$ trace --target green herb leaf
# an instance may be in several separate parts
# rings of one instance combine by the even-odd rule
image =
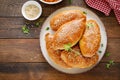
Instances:
[[[103,44],[101,44],[101,47],[103,47]]]
[[[47,27],[46,30],[49,30],[49,27]]]
[[[110,64],[106,64],[106,68],[109,69],[110,68]]]
[[[86,24],[87,28],[93,27],[93,24],[92,23],[88,23]]]
[[[71,3],[72,5],[72,0],[68,0],[70,5]]]
[[[109,51],[108,53],[107,51],[105,54],[105,57],[109,57],[110,55]]]
[[[22,28],[22,32],[26,34],[30,33],[29,32],[29,30],[26,26],[25,24]]]
[[[66,51],[70,51],[76,54],[74,55],[76,56],[80,55],[80,52],[75,50],[71,48],[72,44],[70,43],[64,45],[64,50]]]
[[[102,51],[99,51],[99,53],[102,53]]]
[[[112,60],[110,60],[106,65],[107,70],[108,69],[113,65],[114,65],[114,61]]]
[[[110,59],[109,64],[113,65],[115,63],[113,62],[115,61],[111,60]]]
[[[84,10],[83,13],[84,14],[86,15],[87,14]]]
[[[64,47],[65,51],[71,51],[72,50],[71,47],[72,46],[71,43],[67,43],[69,44],[65,44]]]
[[[38,22],[34,24],[36,25],[34,26],[39,27],[40,25],[40,23]]]

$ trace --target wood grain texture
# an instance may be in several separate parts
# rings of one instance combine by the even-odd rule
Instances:
[[[18,1],[14,0],[10,1],[12,0],[3,0],[5,1],[1,0],[0,1],[0,10],[1,14],[0,12],[0,17],[22,17],[21,10],[21,8],[25,1],[26,2],[28,0],[16,0]],[[69,6],[78,6],[90,9],[91,10],[101,17],[105,17],[106,16],[102,13],[94,9],[92,9],[85,4],[84,0],[73,0],[72,4],[70,4],[68,0],[65,0],[60,3],[56,5],[47,5],[42,3],[38,0],[37,0],[41,5],[43,9],[42,17],[43,16],[48,16],[49,15],[56,10],[62,7]],[[111,12],[110,16],[114,16],[113,12],[112,14]]]
[[[39,46],[39,39],[0,39],[0,62],[46,62],[42,55],[41,50]],[[116,62],[120,62],[120,57],[119,59],[120,53],[119,55],[120,50],[119,49],[120,43],[120,39],[110,39],[108,40],[108,44],[107,51],[105,52],[110,52],[110,56],[108,57],[104,57],[102,60],[102,62],[106,62],[110,60],[114,60]]]
[[[0,80],[17,80],[15,79],[20,80],[62,80],[60,79],[65,80],[80,80],[78,79],[85,80],[91,80],[89,79],[96,80],[120,80],[120,73],[119,75],[120,71],[120,63],[116,63],[115,65],[110,68],[112,69],[106,69],[106,63],[101,63],[95,67],[95,68],[90,71],[86,72],[88,73],[76,74],[73,75],[69,74],[65,74],[58,71],[53,68],[46,63],[10,63],[6,64],[2,63],[0,65]]]
[[[26,19],[20,18],[0,18],[0,38],[38,38],[40,33],[40,28],[42,27],[36,27],[30,28],[30,34],[24,34],[22,31],[22,26],[25,25],[26,22],[30,22],[25,20]],[[41,25],[39,26],[41,26],[44,20],[42,17],[40,20],[39,18],[39,21]]]
[[[8,39],[10,40],[6,39],[0,39],[0,62],[43,62],[45,61],[41,53],[39,45],[39,40],[37,39]]]
[[[14,1],[8,0],[3,0],[5,1],[0,0],[1,3],[0,4],[1,8],[0,6],[0,13],[1,11],[0,16],[3,17],[22,17],[21,10],[21,8],[24,3],[25,2],[29,0],[21,0],[17,1],[13,0]],[[43,9],[42,17],[43,16],[47,16],[51,14],[51,13],[59,8],[69,5],[68,1],[66,0],[65,0],[62,2],[58,4],[53,6],[51,5],[47,5],[42,3],[38,0],[37,0],[41,5]],[[80,1],[78,2],[82,3],[83,1],[82,2]],[[79,0],[75,0],[77,1]]]
[[[38,20],[40,23],[40,27],[38,28],[35,27],[30,29],[30,34],[26,35],[23,33],[21,29],[22,27],[25,23],[25,22],[29,22],[27,21],[22,18],[0,18],[0,38],[5,38],[7,39],[12,38],[16,38],[14,39],[19,38],[25,38],[23,39],[27,38],[31,38],[29,39],[34,38],[39,38],[40,30],[41,27],[46,18],[47,17],[41,18]],[[120,34],[119,29],[120,31],[120,26],[117,21],[116,18],[111,17],[107,17],[105,18],[100,18],[104,23],[107,33],[109,38],[120,38]]]
[[[37,21],[41,22],[40,23],[40,27],[38,28],[35,27],[30,29],[30,34],[25,35],[21,30],[21,27],[27,22],[31,22],[24,19],[21,13],[21,8],[24,2],[29,1],[27,0],[0,0],[0,80],[81,80],[120,80],[120,54],[120,26],[117,21],[113,12],[111,12],[109,17],[98,11],[87,6],[84,0],[73,0],[72,4],[69,3],[68,0],[64,0],[60,3],[56,5],[47,5],[42,3],[38,0],[37,0],[41,5],[43,9],[43,12],[41,16]],[[85,73],[72,75],[68,74],[65,74],[58,71],[51,67],[44,58],[41,51],[39,44],[39,35],[41,27],[43,23],[48,16],[55,11],[60,8],[64,7],[67,6],[78,6],[90,9],[91,10],[98,15],[103,22],[105,26],[107,32],[108,38],[108,44],[107,51],[105,52],[110,52],[110,56],[106,57],[104,56],[101,62],[94,68],[92,70]],[[106,63],[110,60],[114,60],[115,64],[108,70],[107,68],[106,70]]]

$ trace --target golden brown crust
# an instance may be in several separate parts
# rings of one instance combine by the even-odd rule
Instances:
[[[55,50],[60,49],[60,50],[64,49],[64,45],[69,43],[73,44],[71,45],[73,46],[79,41],[82,36],[85,29],[85,21],[87,20],[83,19],[78,19],[80,20],[74,20],[67,23],[63,25],[55,32],[53,40],[54,43],[53,44]]]
[[[55,31],[54,35],[46,34],[45,39],[46,43],[46,47],[49,55],[50,57],[53,61],[54,62],[62,67],[67,68],[86,68],[91,66],[97,63],[99,57],[97,53],[96,53],[99,47],[101,38],[100,34],[100,30],[98,25],[95,20],[90,20],[86,22],[86,17],[81,11],[77,10],[68,10],[70,11],[65,11],[58,14],[51,19],[50,24],[51,28]],[[70,43],[72,48],[70,52],[64,50],[64,45]],[[79,55],[76,55],[75,51],[76,51],[82,54]],[[76,45],[79,41],[79,45],[80,46]],[[90,24],[86,26],[85,24]],[[81,53],[80,51],[81,49]]]
[[[47,51],[49,56],[53,61],[54,62],[59,65],[65,68],[72,68],[66,64],[61,58],[60,55],[61,55],[61,51],[57,50],[54,50],[51,44],[54,42],[52,42],[53,40],[53,36],[49,34],[46,34],[45,38]]]
[[[51,19],[50,24],[51,28],[55,31],[59,29],[60,27],[61,26],[66,23],[70,21],[83,18],[84,19],[86,19],[86,16],[79,10],[70,10],[68,11],[64,11],[58,14]]]
[[[94,54],[95,56],[95,54],[97,51],[99,47],[101,38],[100,31],[98,24],[97,25],[96,21],[92,20],[90,20],[86,22],[86,24],[90,24],[90,26],[86,26],[86,29],[81,40],[80,39],[79,45],[83,56],[88,57],[92,57]]]
[[[75,68],[86,68],[91,66],[95,64],[98,60],[98,56],[96,53],[93,57],[87,58],[89,57],[84,57],[81,55],[77,55],[76,57],[76,53],[75,53],[71,51],[71,52],[64,51],[61,53],[61,57],[64,62],[68,65]],[[79,51],[79,47],[76,46],[72,49],[78,51]]]

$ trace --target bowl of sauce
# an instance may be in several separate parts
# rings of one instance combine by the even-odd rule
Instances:
[[[42,2],[46,4],[56,4],[61,2],[63,0],[39,0]]]
[[[36,1],[28,1],[24,3],[22,7],[22,15],[23,15],[25,19],[30,20],[35,20],[39,18],[41,16],[42,12],[42,8],[40,4]]]

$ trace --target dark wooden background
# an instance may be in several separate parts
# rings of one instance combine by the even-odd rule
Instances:
[[[30,34],[26,35],[21,31],[21,27],[25,24],[26,20],[23,17],[21,13],[21,8],[24,2],[28,1],[26,0],[0,0],[0,80],[120,80],[120,26],[117,21],[113,12],[108,17],[106,16],[102,13],[89,7],[85,4],[84,0],[73,0],[72,4],[69,3],[68,0],[62,0],[64,1],[56,5],[48,5],[41,3],[43,10],[42,16],[39,19],[40,22],[42,26],[42,24],[47,17],[53,12],[58,9],[62,7],[73,5],[87,8],[91,10],[97,14],[103,22],[105,26],[107,32],[108,38],[108,43],[107,52],[109,52],[112,54],[108,57],[104,57],[101,61],[96,67],[89,71],[85,73],[72,75],[68,74],[65,74],[58,71],[51,67],[46,61],[42,55],[41,52],[39,45],[39,35],[41,26],[38,28],[33,28],[30,30]],[[106,69],[106,62],[107,64],[109,60],[113,60],[116,62],[115,63],[110,69]]]

